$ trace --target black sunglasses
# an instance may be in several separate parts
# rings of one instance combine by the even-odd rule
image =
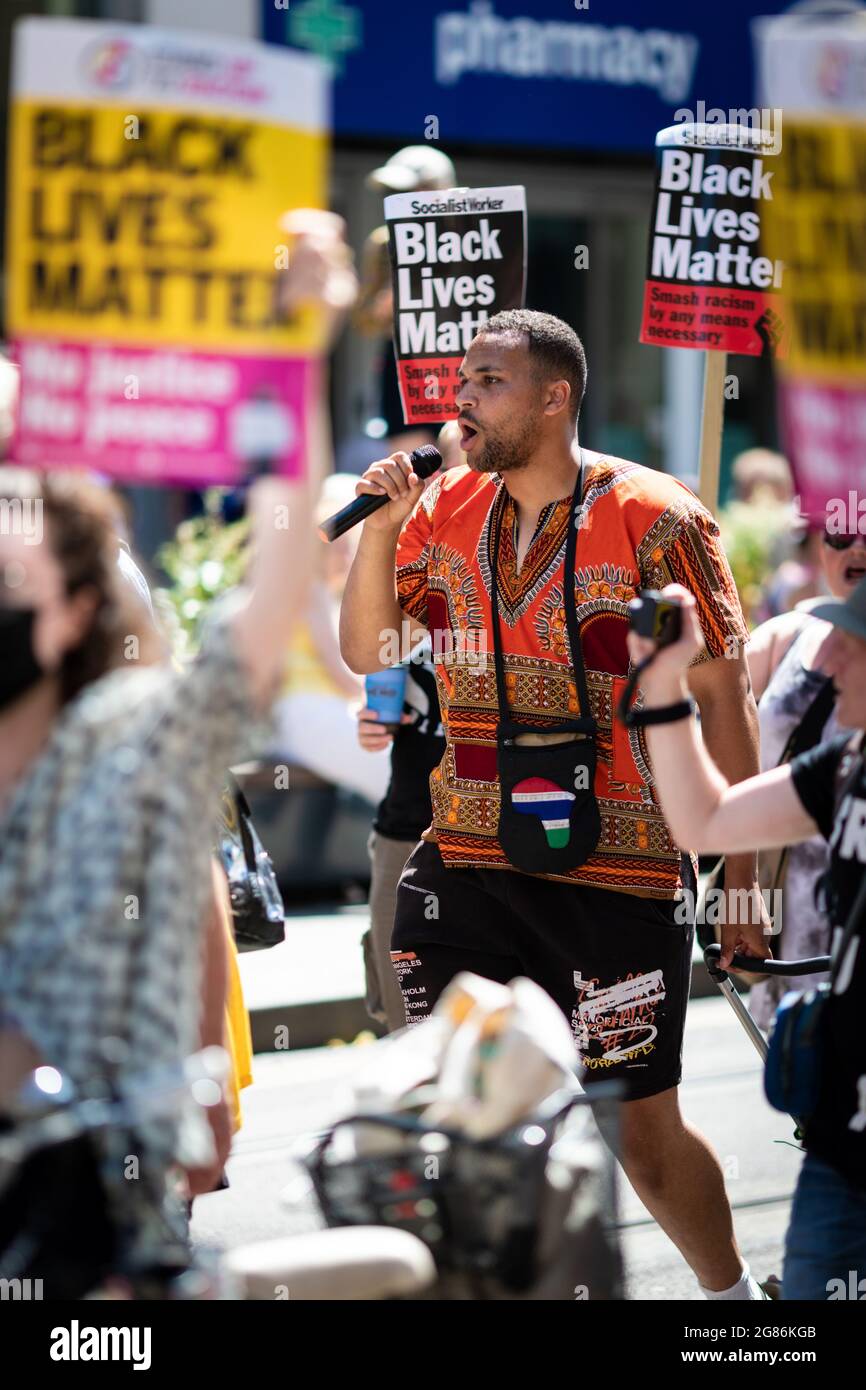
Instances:
[[[823,543],[834,550],[841,551],[847,550],[858,541],[866,546],[866,538],[857,534],[838,534],[825,531],[822,536]]]

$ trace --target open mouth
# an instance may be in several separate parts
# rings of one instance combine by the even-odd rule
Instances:
[[[844,574],[845,581],[854,585],[866,577],[866,564],[852,563],[846,567]]]
[[[477,426],[465,419],[461,418],[458,421],[461,438],[461,448],[463,452],[470,452],[480,434]]]

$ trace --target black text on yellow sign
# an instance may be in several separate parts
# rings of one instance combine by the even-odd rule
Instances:
[[[765,242],[769,253],[785,261],[785,296],[792,337],[788,369],[798,374],[830,379],[866,378],[866,124],[815,119],[787,119],[778,164],[776,195],[765,216]]]
[[[254,350],[278,345],[300,351],[315,345],[315,324],[306,316],[287,326],[275,312],[275,284],[288,252],[280,243],[279,218],[288,206],[322,205],[322,138],[320,134],[225,117],[166,111],[125,112],[120,108],[83,108],[20,102],[13,115],[11,193],[9,219],[10,321],[13,331],[74,337],[81,333],[153,343]]]

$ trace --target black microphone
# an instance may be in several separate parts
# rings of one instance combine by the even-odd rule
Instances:
[[[387,494],[377,495],[368,494],[356,497],[353,501],[321,524],[318,529],[320,537],[328,542],[333,541],[391,500]],[[441,453],[435,446],[426,445],[414,450],[410,456],[411,467],[418,478],[427,479],[441,467],[442,461]]]

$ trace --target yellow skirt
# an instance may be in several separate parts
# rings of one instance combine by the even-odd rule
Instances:
[[[218,871],[214,876],[219,883],[218,899],[228,945],[227,956],[228,975],[225,1014],[225,1046],[230,1058],[231,1066],[227,1084],[227,1098],[232,1112],[234,1133],[240,1129],[242,1122],[240,1091],[252,1084],[252,1044],[249,1018],[244,1000],[238,962],[238,955],[231,925],[231,911],[225,875]]]

